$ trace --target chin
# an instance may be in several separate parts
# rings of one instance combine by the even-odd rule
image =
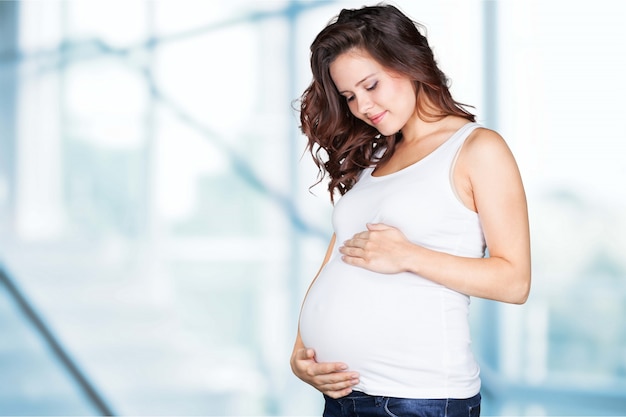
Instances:
[[[390,136],[394,135],[400,131],[400,129],[390,129],[380,128],[376,127],[377,130],[381,135],[386,136]]]

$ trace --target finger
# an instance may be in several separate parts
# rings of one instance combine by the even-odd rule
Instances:
[[[348,395],[352,392],[352,388],[348,388],[338,391],[321,391],[325,394],[330,397],[334,399],[338,399],[344,397]]]
[[[349,368],[346,364],[339,362],[324,362],[312,364],[309,368],[309,372],[311,376],[328,375],[334,375],[336,376],[328,381],[331,382],[337,382],[350,377],[356,373],[348,373],[344,372]]]
[[[370,231],[375,231],[386,230],[392,228],[392,227],[382,223],[367,223],[366,226],[369,232]]]
[[[370,231],[366,230],[355,234],[353,238],[357,239],[361,239],[366,240],[369,238],[369,232]]]
[[[364,248],[367,243],[368,239],[363,237],[357,237],[357,235],[351,239],[347,240],[344,242],[344,246],[358,248]]]
[[[331,391],[336,391],[346,389],[358,384],[359,380],[358,375],[347,375],[343,374],[339,376],[338,374],[329,374],[325,375],[322,375],[315,378],[315,381],[320,388],[321,389]]]
[[[350,256],[358,256],[362,254],[363,250],[364,249],[353,247],[343,246],[339,248],[339,252],[345,255]]]
[[[343,245],[349,247],[355,247],[356,237],[352,237],[354,238],[349,239],[345,241],[344,241]]]
[[[349,394],[352,390],[355,385],[359,383],[358,378],[354,378],[340,383],[330,384],[321,386],[320,390],[328,395],[333,398],[339,398]]]
[[[338,373],[328,374],[320,377],[320,384],[334,390],[338,390],[353,386],[359,382],[359,377],[358,373],[350,373],[342,372]]]
[[[314,349],[308,348],[306,348],[304,354],[305,355],[304,358],[313,360],[315,357],[315,353]]]
[[[296,360],[306,361],[309,360],[314,360],[315,356],[315,352],[313,349],[307,348],[302,348],[297,351],[295,356]]]
[[[345,255],[341,257],[342,261],[349,265],[359,267],[365,267],[366,263],[366,260],[362,258],[354,256],[346,255]]]

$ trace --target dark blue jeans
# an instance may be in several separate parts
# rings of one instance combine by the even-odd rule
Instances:
[[[345,397],[336,400],[324,395],[325,405],[323,417],[480,417],[481,394],[467,399],[411,399],[376,396],[371,396],[361,392],[355,391]]]

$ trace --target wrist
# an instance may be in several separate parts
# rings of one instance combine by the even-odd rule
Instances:
[[[422,257],[422,247],[414,244],[409,244],[405,253],[402,259],[402,267],[405,272],[409,272],[415,274],[420,274],[421,269],[420,265]]]

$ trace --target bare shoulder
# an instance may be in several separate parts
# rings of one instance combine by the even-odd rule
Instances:
[[[496,131],[480,127],[473,131],[464,143],[458,156],[457,166],[454,172],[454,180],[462,195],[463,190],[473,198],[470,204],[469,199],[464,201],[468,207],[474,206],[478,208],[480,202],[478,200],[486,201],[485,196],[496,194],[504,195],[504,190],[521,190],[521,177],[517,163],[508,145],[502,136]]]
[[[474,130],[466,140],[461,151],[460,158],[465,159],[465,162],[480,167],[486,168],[489,166],[496,166],[501,163],[509,163],[514,161],[512,153],[504,138],[497,132],[493,130],[481,127]],[[482,165],[487,163],[487,166]]]
[[[460,199],[467,208],[476,212],[480,212],[484,215],[493,207],[498,206],[492,201],[494,196],[503,197],[513,190],[517,190],[518,194],[522,195],[521,179],[516,162],[508,146],[502,136],[495,131],[481,127],[474,130],[466,140],[461,149],[453,173],[453,184]]]
[[[472,132],[466,140],[464,147],[474,151],[479,151],[480,149],[484,149],[488,150],[492,148],[496,149],[501,147],[508,148],[505,140],[498,132],[484,127],[479,127]]]

